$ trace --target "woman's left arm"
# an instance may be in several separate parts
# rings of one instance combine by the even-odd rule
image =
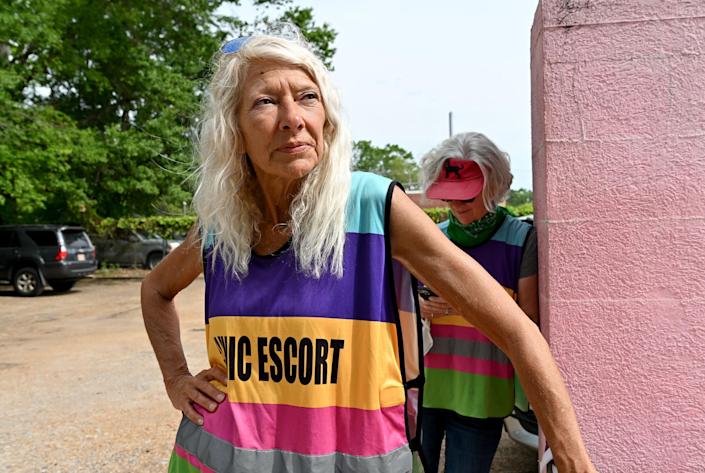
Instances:
[[[476,262],[447,239],[430,219],[399,189],[395,189],[392,200],[391,217],[391,244],[393,257],[429,286],[464,317],[493,341],[511,360],[548,439],[561,473],[595,473],[582,441],[576,417],[564,383],[547,345],[536,325],[530,321],[504,289]]]
[[[538,276],[536,275],[524,277],[519,279],[518,284],[517,299],[517,303],[522,310],[534,323],[539,324],[539,310],[538,287]]]
[[[531,226],[524,242],[519,274],[517,294],[517,302],[520,308],[538,325],[540,321],[539,310],[538,281],[538,254],[536,228]]]

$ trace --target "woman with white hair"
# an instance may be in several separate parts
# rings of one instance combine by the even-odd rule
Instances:
[[[422,381],[412,280],[405,268],[418,275],[506,351],[526,380],[527,390],[566,471],[594,472],[584,447],[564,384],[541,335],[500,287],[476,263],[454,247],[392,181],[371,174],[350,172],[351,143],[341,116],[339,100],[322,63],[300,40],[261,35],[228,42],[219,53],[200,130],[200,180],[194,198],[199,226],[145,278],[142,287],[143,316],[172,404],[184,414],[169,467],[171,472],[411,472],[416,428],[413,416]],[[203,271],[205,279],[205,325],[210,368],[192,376],[180,342],[178,317],[172,299]],[[482,300],[469,295],[483,293]]]
[[[501,436],[504,417],[510,414],[515,404],[515,378],[512,364],[503,350],[441,297],[428,294],[420,303],[423,317],[431,321],[431,333],[435,342],[424,360],[426,377],[422,421],[422,451],[429,473],[438,470],[442,442],[445,435],[445,473],[488,473]],[[442,232],[461,250],[476,260],[507,292],[533,321],[538,323],[537,256],[535,231],[532,226],[513,217],[499,204],[504,201],[512,181],[508,156],[483,134],[471,132],[459,134],[447,139],[423,157],[421,164],[425,191],[428,198],[445,200],[449,205],[449,218],[438,225]]]

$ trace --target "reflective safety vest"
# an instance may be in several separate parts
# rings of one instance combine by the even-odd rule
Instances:
[[[394,183],[369,173],[354,173],[346,213],[346,238],[342,279],[325,273],[319,280],[297,271],[294,251],[289,249],[270,256],[252,256],[248,275],[239,281],[225,271],[222,260],[205,251],[206,309],[206,338],[210,365],[221,367],[228,374],[227,397],[212,414],[200,408],[205,424],[199,427],[183,417],[169,467],[169,472],[278,472],[305,473],[411,472],[413,448],[417,447],[418,429],[417,415],[423,381],[420,325],[415,298],[415,282],[408,272],[390,257],[389,214]]]

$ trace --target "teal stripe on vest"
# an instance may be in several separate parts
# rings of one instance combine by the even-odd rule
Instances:
[[[502,242],[509,245],[523,247],[525,241],[528,233],[531,227],[530,225],[511,216],[507,216],[502,224],[492,237],[491,240]],[[437,225],[440,230],[448,237],[448,232],[449,220],[445,220]]]
[[[353,172],[350,192],[346,208],[346,233],[362,233],[384,235],[384,217],[386,197],[391,180],[387,178],[366,172]],[[215,242],[215,236],[213,232],[207,232],[205,248],[211,248]]]
[[[527,235],[531,227],[530,225],[517,219],[517,218],[511,216],[507,216],[503,223],[491,239],[497,241],[503,242],[509,245],[523,247]]]
[[[384,217],[386,197],[391,182],[388,178],[365,172],[353,172],[351,190],[347,205],[346,232],[353,233],[384,234]]]
[[[443,221],[438,224],[437,225],[442,232],[448,237],[448,232],[449,220],[444,220],[446,221]]]
[[[206,248],[210,248],[214,246],[215,242],[215,237],[213,232],[208,232],[206,236],[205,247]]]

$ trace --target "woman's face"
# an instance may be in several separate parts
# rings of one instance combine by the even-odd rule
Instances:
[[[479,195],[471,201],[473,202],[466,201],[454,200],[448,201],[451,211],[456,218],[461,224],[466,225],[482,218],[488,212],[483,203],[482,195]]]
[[[247,71],[238,112],[238,122],[244,141],[244,147],[260,179],[283,179],[287,181],[300,179],[312,171],[321,159],[324,147],[323,132],[326,117],[319,88],[307,73],[295,66],[272,62],[253,63]]]

